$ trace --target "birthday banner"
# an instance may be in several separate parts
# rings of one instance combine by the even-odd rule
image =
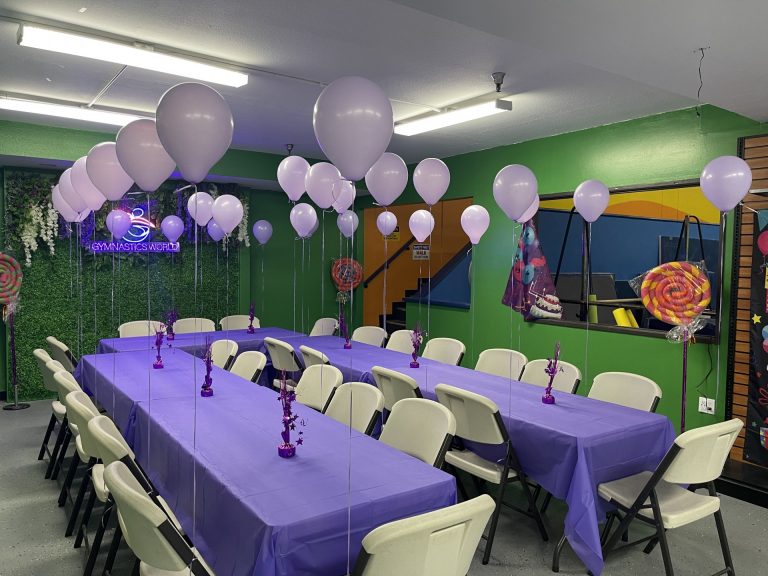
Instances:
[[[748,392],[748,401],[746,435],[744,449],[745,460],[764,466],[768,466],[768,452],[766,435],[768,431],[768,267],[766,263],[768,256],[768,210],[761,210],[757,215],[753,214],[755,245],[753,249],[750,300],[751,323],[750,340],[750,372]]]

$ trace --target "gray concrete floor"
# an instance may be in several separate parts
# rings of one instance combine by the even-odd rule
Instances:
[[[77,576],[82,574],[85,563],[85,551],[73,549],[73,538],[63,538],[68,512],[55,506],[60,487],[54,482],[44,479],[45,463],[35,460],[50,413],[50,401],[33,402],[31,408],[20,412],[0,412],[0,565],[0,576]],[[510,510],[502,512],[490,563],[483,567],[480,562],[484,545],[482,541],[470,571],[471,576],[500,576],[504,575],[547,576],[552,574],[550,567],[553,549],[562,532],[563,505],[554,501],[545,518],[551,534],[550,542],[542,542],[533,521]],[[723,512],[737,575],[754,576],[767,573],[768,511],[722,495]],[[713,519],[706,519],[669,533],[672,556],[678,575],[705,575],[720,570],[722,561]],[[665,573],[658,548],[650,555],[644,555],[639,547],[615,553],[607,564],[604,575],[647,576]],[[561,561],[561,574],[585,574],[585,568],[567,546]],[[133,556],[123,546],[113,571],[114,576],[129,575]],[[110,540],[107,533],[95,574],[101,574],[104,556]],[[645,532],[645,527],[632,528],[633,537]],[[100,513],[95,509],[92,527]]]

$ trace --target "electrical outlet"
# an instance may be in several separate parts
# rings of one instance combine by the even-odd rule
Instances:
[[[707,414],[715,414],[715,400],[712,398],[703,397],[699,397],[698,410],[699,412]]]

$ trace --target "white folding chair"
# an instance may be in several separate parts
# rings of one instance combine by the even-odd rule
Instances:
[[[49,345],[51,347],[50,354],[53,359],[61,363],[67,371],[73,373],[77,365],[77,362],[68,346],[53,336],[46,337],[46,341]]]
[[[215,324],[212,320],[205,318],[193,318],[184,318],[176,320],[173,325],[173,330],[175,334],[207,332],[211,332],[215,331]]]
[[[477,371],[510,379],[518,380],[522,371],[528,360],[525,355],[515,350],[500,348],[494,348],[482,351],[479,356],[475,368],[476,372]]]
[[[375,387],[363,382],[348,382],[337,387],[333,393],[324,411],[326,415],[354,429],[367,435],[372,433],[383,409],[384,398],[381,392]]]
[[[120,339],[121,338],[147,336],[154,336],[161,328],[161,322],[157,321],[139,320],[137,321],[132,321],[121,324],[118,329]]]
[[[456,420],[449,410],[436,402],[421,398],[402,399],[394,405],[380,436],[382,442],[438,468],[442,467],[445,455],[456,431]]]
[[[628,544],[632,545],[648,541],[645,552],[650,553],[656,544],[660,544],[666,575],[670,576],[674,574],[666,534],[667,530],[678,528],[709,516],[714,515],[722,552],[726,568],[717,572],[716,576],[735,573],[720,508],[720,501],[713,481],[719,477],[731,449],[743,425],[741,420],[733,419],[728,421],[690,430],[680,434],[655,471],[647,471],[598,485],[598,495],[615,506],[619,510],[610,516],[603,532],[603,558],[606,558],[633,520],[637,519],[656,528],[653,535]],[[608,537],[613,520],[618,516],[621,520],[616,530]],[[706,487],[708,495],[695,493],[697,487]]]
[[[230,315],[220,319],[219,323],[222,331],[231,330],[244,330],[248,328],[250,324],[250,315]],[[259,328],[260,326],[259,319],[254,316],[253,323],[253,328]]]
[[[581,372],[575,365],[559,360],[558,363],[558,371],[553,381],[553,389],[561,392],[572,393],[576,393],[581,380]],[[528,361],[523,370],[520,380],[526,383],[542,387],[548,387],[550,376],[544,371],[548,366],[549,361],[545,358]]]
[[[343,383],[343,375],[339,369],[330,365],[322,365],[316,364],[305,369],[295,388],[296,401],[321,412],[325,407],[334,390]]]
[[[488,460],[468,449],[450,449],[445,456],[445,462],[451,466],[484,481],[498,486],[495,511],[492,517],[482,564],[488,564],[499,517],[507,484],[514,481],[519,481],[528,502],[528,510],[507,505],[535,520],[543,540],[548,541],[548,535],[526,477],[518,460],[510,438],[504,425],[497,404],[484,396],[445,384],[439,384],[434,388],[440,405],[447,407],[456,418],[456,436],[463,441],[476,442],[491,445],[503,445],[506,450],[506,456],[502,462]]]
[[[292,379],[288,377],[288,374],[296,373],[301,371],[301,367],[298,361],[294,348],[286,342],[270,337],[266,337],[264,341],[274,369],[279,373],[277,378],[273,380],[273,387],[280,390],[281,384],[281,379],[285,379],[286,385],[289,389],[295,388],[296,382]]]
[[[320,318],[315,323],[309,335],[310,336],[328,336],[333,335],[338,328],[338,321],[334,318]]]
[[[383,346],[388,334],[384,329],[377,326],[361,326],[354,330],[351,337],[351,340],[379,347]]]
[[[266,355],[258,351],[247,351],[239,354],[230,368],[230,372],[252,382],[258,381],[266,365],[267,358]]]
[[[329,358],[323,353],[313,348],[301,344],[300,349],[304,362],[305,368],[315,365],[329,364],[330,362]]]
[[[460,365],[466,349],[464,344],[458,340],[450,338],[433,338],[428,341],[422,355],[423,358],[434,360],[443,363],[451,365]]]
[[[654,412],[662,395],[662,390],[653,380],[640,375],[624,372],[606,372],[596,375],[587,397],[645,411]]]
[[[80,387],[70,372],[63,368],[60,362],[52,360],[47,363],[45,368],[52,377],[60,401],[64,408],[65,416],[62,421],[46,472],[44,477],[56,480],[63,464],[71,438],[77,436],[78,432],[76,424],[70,422],[66,409],[66,396],[73,391],[79,391]]]
[[[213,364],[226,370],[228,370],[233,362],[239,348],[238,343],[232,340],[224,339],[211,342],[211,357]]]
[[[65,417],[66,413],[66,409],[57,397],[51,404],[51,415],[38,455],[38,460],[42,460],[47,453],[50,458],[51,453],[48,447],[48,443],[57,423],[61,424]],[[33,350],[33,355],[37,363],[43,382],[44,387],[49,391],[54,393],[58,393],[58,389],[56,385],[53,381],[53,373],[45,368],[47,363],[53,361],[49,354],[44,349],[38,349]],[[58,366],[62,365],[57,362]]]
[[[465,576],[469,570],[477,546],[494,507],[493,499],[486,495],[438,510],[392,522],[376,528],[365,537],[351,576],[383,576],[402,575],[437,576]]]
[[[384,397],[384,406],[387,411],[391,411],[393,407],[398,401],[408,398],[423,398],[422,394],[416,381],[411,377],[399,372],[379,366],[373,366],[372,371],[376,385],[382,393]]]
[[[397,330],[390,335],[386,345],[386,349],[409,354],[413,353],[412,332],[411,330]]]
[[[191,546],[158,505],[154,503],[124,463],[118,461],[110,464],[105,468],[104,479],[107,487],[117,505],[117,514],[122,533],[126,542],[141,563],[139,572],[143,576],[152,576],[171,573],[178,574],[190,574],[194,576],[213,576],[213,572],[200,555],[198,551]]]

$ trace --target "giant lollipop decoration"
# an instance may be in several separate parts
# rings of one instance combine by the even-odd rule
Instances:
[[[17,410],[29,408],[30,404],[18,402],[18,390],[14,320],[14,313],[23,277],[20,265],[12,256],[0,252],[0,303],[3,307],[3,318],[9,327],[9,341],[12,381],[14,396],[14,403],[5,405],[3,410]]]

